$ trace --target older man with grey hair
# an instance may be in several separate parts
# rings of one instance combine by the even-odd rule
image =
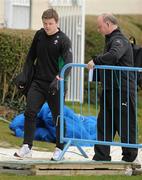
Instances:
[[[135,99],[134,78],[133,74],[129,78],[129,93],[128,95],[127,78],[127,73],[122,72],[120,81],[118,70],[114,71],[113,77],[110,70],[105,70],[105,80],[104,77],[104,71],[100,69],[100,80],[102,83],[102,94],[100,100],[100,111],[98,116],[97,125],[97,140],[102,141],[113,141],[116,132],[118,132],[122,143],[126,143],[135,144],[136,142],[136,122]],[[101,34],[105,36],[105,46],[103,54],[98,55],[94,58],[88,62],[88,69],[92,68],[96,65],[104,65],[123,66],[127,66],[131,67],[134,66],[133,57],[133,53],[131,45],[128,39],[124,36],[120,30],[117,19],[115,16],[109,13],[98,16],[97,20],[97,24],[98,30]],[[94,146],[95,154],[92,160],[101,161],[111,161],[110,150],[110,146],[98,144]],[[122,160],[129,162],[133,162],[137,157],[138,149],[134,148],[122,147]]]

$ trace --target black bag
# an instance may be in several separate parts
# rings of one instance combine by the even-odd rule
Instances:
[[[136,46],[136,41],[135,37],[131,36],[130,35],[129,40],[132,46],[133,52],[134,63],[134,67],[138,67],[142,68],[142,47],[141,47],[137,45]],[[140,89],[142,89],[142,72],[138,72],[137,75],[137,84]]]
[[[142,47],[139,46],[134,44],[133,46],[132,44],[133,49],[134,61],[134,65],[135,67],[139,67],[142,68]],[[142,89],[142,72],[138,72],[137,77],[137,82],[138,86]]]
[[[24,95],[27,95],[29,89],[31,85],[33,79],[35,68],[33,65],[32,68],[27,72],[22,71],[22,72],[17,75],[14,79],[14,83],[20,92],[21,93]]]

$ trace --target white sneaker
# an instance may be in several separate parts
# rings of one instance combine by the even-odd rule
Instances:
[[[125,175],[128,176],[132,176],[133,172],[132,168],[131,167],[127,167],[125,171]]]
[[[28,144],[23,144],[21,148],[20,147],[19,151],[14,153],[15,158],[16,157],[23,158],[28,158],[32,157],[32,153],[30,148],[29,148]]]
[[[141,163],[138,157],[138,155],[135,160],[132,162],[130,163],[140,166],[133,169],[132,167],[127,167],[125,173],[125,175],[130,176],[134,175],[139,175],[139,171],[141,174],[142,170],[141,167],[142,169],[141,164]],[[136,173],[137,174],[135,174],[135,173]]]
[[[62,150],[56,147],[54,153],[53,152],[53,157],[50,159],[53,160],[58,161],[62,159],[59,159],[60,155],[62,152]]]

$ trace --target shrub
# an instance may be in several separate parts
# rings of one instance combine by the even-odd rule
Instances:
[[[28,31],[30,30],[25,31],[19,30],[1,29],[0,32],[0,83],[0,98],[1,104],[7,104],[10,106],[18,106],[19,103],[21,108],[22,107],[24,103],[21,99],[21,96],[17,91],[16,87],[14,86],[12,81],[16,74],[20,72],[24,62],[32,39],[34,34],[34,31]]]

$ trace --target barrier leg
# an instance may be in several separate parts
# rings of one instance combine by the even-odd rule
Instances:
[[[59,160],[62,160],[64,156],[65,153],[71,144],[71,140],[69,140],[67,144],[65,146],[62,152],[59,157]]]
[[[85,158],[88,158],[87,154],[85,152],[81,147],[77,145],[77,147],[78,149]]]

